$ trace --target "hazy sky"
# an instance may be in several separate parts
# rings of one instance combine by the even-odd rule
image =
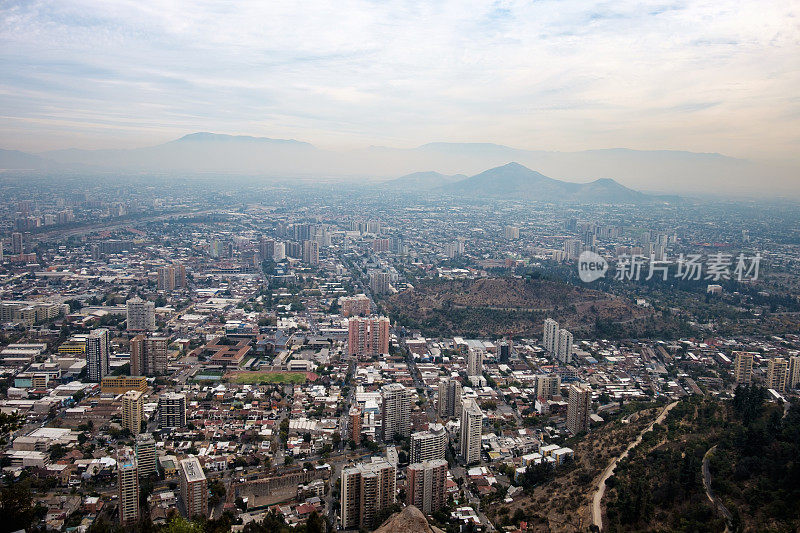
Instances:
[[[129,147],[157,144],[197,130],[305,140],[324,147],[351,147],[373,144],[407,147],[433,141],[494,142],[527,149],[568,150],[613,147],[719,152],[734,156],[797,159],[800,145],[800,9],[798,1],[628,1],[438,2],[304,2],[100,1],[0,1],[0,147],[34,151],[69,147],[90,148]]]

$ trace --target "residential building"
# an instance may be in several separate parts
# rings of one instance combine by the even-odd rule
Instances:
[[[390,289],[391,273],[376,270],[369,273],[369,286],[372,293],[378,295],[388,293]]]
[[[559,329],[557,334],[556,359],[565,365],[569,365],[572,361],[573,347],[573,335],[565,329]]]
[[[371,310],[371,306],[369,298],[363,294],[359,294],[351,297],[343,297],[339,298],[340,311],[342,316],[346,318],[357,316],[366,316],[370,314]]]
[[[587,386],[580,384],[571,384],[569,390],[567,417],[567,429],[574,435],[587,431],[589,426],[589,422],[591,395],[591,389]]]
[[[126,302],[127,312],[127,331],[151,331],[155,330],[155,309],[154,302],[143,300],[137,297]]]
[[[461,403],[462,387],[458,380],[450,378],[445,378],[440,381],[438,387],[438,413],[441,418],[446,419],[458,417],[461,412]]]
[[[182,394],[172,392],[161,395],[158,400],[159,424],[159,429],[170,428],[176,429],[186,426],[186,397]]]
[[[734,378],[737,384],[742,384],[749,385],[752,380],[752,370],[754,353],[741,351],[733,351],[734,359]]]
[[[342,470],[340,492],[340,508],[341,528],[346,529],[365,529],[370,530],[378,526],[376,520],[381,512],[395,503],[396,479],[396,468],[388,462],[382,459],[375,459],[370,463],[360,463]]]
[[[426,461],[440,459],[445,459],[448,440],[448,436],[444,426],[437,424],[430,424],[428,430],[412,433],[410,440],[410,448],[409,459],[410,463],[420,463]]]
[[[483,414],[480,408],[474,399],[468,398],[463,401],[460,425],[460,454],[463,461],[467,464],[480,461],[482,427],[483,421]]]
[[[118,482],[118,502],[120,523],[124,526],[131,526],[136,524],[139,519],[139,493],[138,472],[136,459],[132,452],[128,449],[123,449],[118,455],[117,460]]]
[[[141,334],[132,338],[130,348],[131,355],[130,370],[131,376],[153,376],[162,375],[167,372],[167,350],[169,343],[169,338],[160,336],[152,337]]]
[[[559,327],[558,322],[550,318],[544,320],[543,335],[543,347],[548,353],[555,354],[557,343],[557,338]]]
[[[361,440],[362,422],[363,413],[359,407],[352,407],[349,412],[349,419],[350,439],[354,441],[356,445],[360,445]]]
[[[411,402],[414,391],[405,387],[398,383],[391,383],[382,387],[381,392],[382,400],[381,415],[383,439],[386,443],[394,440],[395,435],[400,435],[407,438],[410,434],[411,422]]]
[[[800,356],[791,356],[789,359],[789,368],[787,374],[787,383],[786,388],[789,390],[793,389],[800,384]]]
[[[125,393],[122,397],[122,425],[123,429],[128,429],[132,435],[137,435],[141,432],[143,397],[143,392],[131,390]]]
[[[483,373],[483,360],[484,354],[482,350],[470,348],[467,353],[467,374],[470,376],[481,376]]]
[[[348,354],[352,356],[357,356],[361,357],[385,354],[389,354],[389,327],[390,323],[388,318],[382,316],[378,317],[373,316],[371,317],[351,317],[348,322]]]
[[[87,379],[92,382],[100,383],[104,377],[109,373],[110,334],[108,329],[101,328],[93,331],[86,337],[86,361]]]
[[[208,483],[202,467],[200,463],[196,457],[191,456],[180,461],[180,488],[181,504],[184,515],[188,518],[192,518],[197,516],[208,517]]]
[[[787,387],[787,380],[789,367],[787,359],[781,358],[774,358],[769,360],[766,385],[767,388],[772,389],[778,392],[785,392]]]
[[[315,265],[319,264],[319,243],[314,240],[307,240],[303,242],[303,247],[302,260],[310,265]]]
[[[406,485],[407,505],[414,505],[426,515],[445,507],[447,500],[447,484],[448,462],[443,459],[436,459],[410,464],[407,468],[407,480]]]
[[[146,433],[142,433],[136,436],[135,452],[139,476],[147,476],[158,473],[157,464],[156,445],[152,434]]]
[[[541,374],[536,376],[536,393],[538,398],[544,400],[550,400],[555,396],[560,394],[560,376],[554,373],[552,374]]]

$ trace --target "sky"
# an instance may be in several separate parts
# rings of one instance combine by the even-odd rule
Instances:
[[[304,2],[142,0],[45,2],[0,0],[0,148],[37,152],[67,148],[129,148],[162,143],[196,131],[298,139],[331,149],[375,145],[411,147],[430,142],[491,142],[524,149],[568,151],[616,147],[717,152],[736,157],[798,162],[800,155],[800,11],[799,1],[565,1],[491,2],[466,0],[433,2],[368,1]]]

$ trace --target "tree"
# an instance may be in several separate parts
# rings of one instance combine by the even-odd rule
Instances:
[[[32,524],[34,516],[34,510],[32,506],[32,496],[28,483],[15,483],[0,490],[0,514],[3,518],[3,531],[9,531],[28,530]]]

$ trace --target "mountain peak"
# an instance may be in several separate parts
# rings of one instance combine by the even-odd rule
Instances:
[[[291,139],[277,139],[265,137],[258,137],[243,135],[238,135],[220,134],[209,132],[195,132],[181,137],[171,143],[208,142],[228,142],[251,143],[288,144],[299,146],[304,146],[311,147],[312,145],[308,143]]]

